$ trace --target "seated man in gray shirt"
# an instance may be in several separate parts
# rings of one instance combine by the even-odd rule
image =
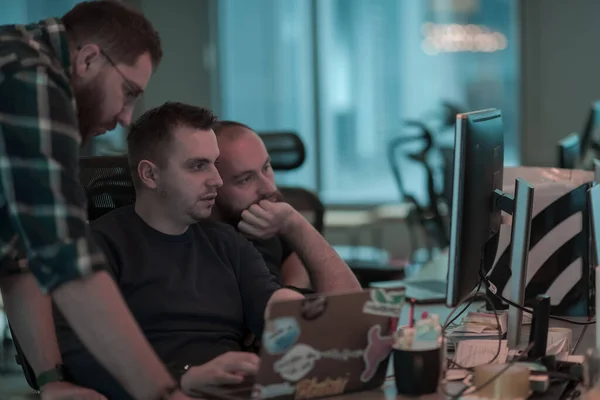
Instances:
[[[204,383],[236,383],[257,371],[258,359],[254,354],[240,352],[245,335],[250,331],[260,337],[266,308],[269,302],[303,297],[298,292],[283,288],[266,266],[259,251],[232,227],[208,218],[222,181],[215,165],[220,154],[212,128],[216,118],[209,110],[178,103],[167,103],[145,113],[131,128],[128,136],[129,156],[137,197],[135,205],[115,210],[92,222],[91,227],[97,241],[107,256],[112,276],[118,284],[130,309],[155,351],[180,381],[184,390],[190,394],[197,385]],[[96,390],[112,399],[129,398],[122,388],[95,360],[59,316],[56,323],[63,360],[73,382]],[[282,212],[275,208],[270,211],[275,215]]]

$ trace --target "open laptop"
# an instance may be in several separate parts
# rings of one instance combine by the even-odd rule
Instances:
[[[231,400],[250,399],[312,399],[377,388],[382,385],[386,377],[389,356],[391,352],[393,317],[398,318],[404,301],[404,292],[400,290],[370,289],[360,292],[335,295],[312,295],[305,299],[275,303],[271,306],[262,337],[259,371],[254,381],[241,386],[225,388],[207,387],[201,390],[202,395],[211,399]]]
[[[411,272],[412,266],[407,266],[407,277],[402,280],[371,282],[370,287],[377,288],[385,288],[390,289],[404,287],[406,291],[406,298],[408,302],[413,298],[416,304],[446,304],[446,298],[447,273],[448,265],[448,256],[446,252],[443,252],[424,265],[420,266],[414,266],[415,270]]]
[[[401,280],[389,281],[373,282],[369,285],[374,288],[383,288],[390,289],[403,287],[406,292],[406,300],[410,301],[414,300],[415,304],[445,304],[446,300],[446,281],[431,279],[421,279],[417,280]]]

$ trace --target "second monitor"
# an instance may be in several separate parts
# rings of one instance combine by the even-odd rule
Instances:
[[[499,233],[501,222],[501,211],[495,204],[495,190],[501,190],[503,181],[504,145],[504,137],[501,111],[496,108],[457,115],[454,152],[453,185],[447,292],[447,307],[455,307],[476,287],[480,280],[480,272],[485,254],[496,254],[497,240],[491,240]]]

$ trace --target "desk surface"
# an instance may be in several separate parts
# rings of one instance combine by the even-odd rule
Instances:
[[[595,346],[595,338],[596,324],[586,326],[569,324],[565,322],[552,320],[550,324],[553,327],[564,327],[572,329],[573,335],[573,343],[576,347],[574,353],[581,355],[585,353],[588,348]],[[332,397],[332,399],[341,400],[352,400],[356,399],[367,400],[382,400],[401,399],[405,397],[396,395],[395,380],[388,378],[382,387],[377,390],[347,394],[339,396]],[[423,311],[428,311],[429,314],[435,313],[439,315],[442,322],[447,318],[452,310],[442,305],[424,305],[415,307],[415,315],[419,315]],[[446,391],[449,393],[457,393],[461,387],[461,383],[455,382],[451,382],[446,385]],[[447,397],[439,390],[438,393],[419,397],[422,399],[438,399]],[[402,312],[400,320],[400,325],[406,325],[408,321],[408,312]],[[577,321],[585,321],[585,318],[571,318]],[[472,305],[473,308],[481,307],[482,303]]]

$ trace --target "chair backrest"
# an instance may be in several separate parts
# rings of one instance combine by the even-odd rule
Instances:
[[[126,156],[103,156],[101,157],[81,157],[79,162],[80,172],[80,181],[85,190],[88,203],[88,216],[90,221],[94,220],[111,211],[118,208],[135,203],[135,189],[133,183]]]
[[[279,188],[287,202],[298,211],[303,214],[320,233],[323,233],[324,225],[324,217],[325,209],[323,204],[315,193],[305,189],[296,187],[281,187]]]
[[[283,170],[287,171],[297,169],[304,163],[306,155],[305,147],[302,141],[298,135],[292,132],[261,132],[259,135],[264,143],[271,160],[271,165],[274,170]]]

